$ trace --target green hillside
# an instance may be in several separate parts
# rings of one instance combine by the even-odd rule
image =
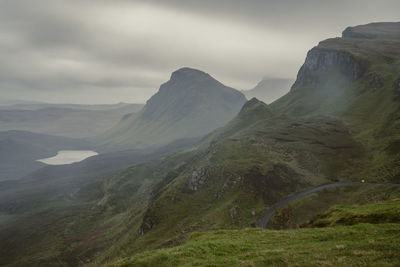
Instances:
[[[348,206],[335,208],[322,216],[312,224],[331,226],[326,228],[306,228],[295,230],[280,231],[253,229],[237,230],[225,230],[197,233],[193,233],[188,241],[183,245],[172,248],[155,250],[139,254],[132,258],[113,263],[108,266],[293,266],[368,266],[375,262],[382,266],[396,266],[400,264],[399,250],[400,226],[399,221],[400,199],[364,206]],[[342,226],[350,224],[354,226]]]
[[[365,205],[378,203],[385,200],[399,198],[400,196],[400,186],[385,184],[363,184],[359,185],[354,185],[336,188],[328,188],[323,190],[298,199],[291,202],[275,213],[268,225],[268,229],[295,229],[308,224],[312,220],[318,215],[327,211],[334,206],[353,205]]]
[[[133,246],[138,249],[153,248],[178,244],[191,232],[197,230],[245,228],[256,224],[265,207],[270,206],[290,193],[304,190],[318,185],[340,181],[358,181],[362,178],[372,181],[399,182],[399,154],[396,149],[398,140],[398,117],[399,103],[395,86],[399,73],[398,40],[337,38],[324,41],[310,51],[289,94],[268,106],[255,99],[250,100],[229,124],[206,137],[197,152],[197,156],[172,179],[165,180],[163,185],[156,189],[144,217],[140,230],[143,234]]]
[[[363,145],[368,162],[360,176],[367,177],[374,180],[383,180],[395,182],[400,182],[399,148],[400,132],[400,43],[399,35],[400,23],[374,23],[350,28],[345,31],[366,32],[370,30],[374,37],[364,38],[354,38],[350,37],[329,39],[321,42],[318,46],[309,51],[306,61],[300,70],[296,81],[292,88],[291,92],[271,105],[272,110],[293,116],[308,116],[316,114],[334,116],[344,122],[351,132],[354,139]],[[383,34],[376,34],[377,30]]]
[[[239,264],[244,266],[273,264],[292,265],[360,265],[371,262],[389,265],[399,262],[397,238],[400,229],[398,224],[340,226],[329,221],[334,228],[292,230],[288,231],[265,231],[246,228],[257,226],[264,212],[286,196],[322,185],[344,181],[400,182],[400,109],[400,44],[392,27],[400,32],[398,24],[373,24],[373,38],[348,36],[324,41],[310,51],[290,92],[270,105],[253,98],[234,113],[230,110],[230,116],[237,114],[229,123],[205,136],[197,146],[164,158],[134,166],[127,170],[98,180],[80,189],[73,199],[82,205],[73,213],[83,215],[66,222],[59,221],[49,226],[53,232],[68,227],[57,241],[57,250],[45,250],[56,242],[51,238],[34,253],[28,250],[23,260],[14,255],[5,261],[48,263],[61,259],[61,263],[73,265],[89,263],[96,266],[149,250],[183,245],[176,248],[146,252],[125,262],[137,266],[178,264],[197,265]],[[182,103],[175,97],[165,103],[171,113],[164,113],[165,108],[157,104],[176,88],[182,81],[178,73],[154,99],[138,115],[125,119],[116,131],[123,135],[109,135],[109,143],[143,145],[140,140],[167,142],[180,129],[179,122],[170,120],[176,116],[183,119],[194,110],[183,104],[185,113],[180,113]],[[335,205],[373,204],[377,201],[399,197],[398,191],[387,186],[368,187],[322,191],[293,203],[293,221],[274,224],[278,228],[295,228],[306,223]],[[368,26],[352,27],[351,32],[366,32],[372,27]],[[201,83],[211,81],[208,75],[195,72]],[[159,117],[169,122],[162,127],[155,127]],[[372,194],[380,197],[363,203],[363,199]],[[302,211],[314,208],[313,212],[301,217]],[[143,124],[149,118],[148,126],[135,127]],[[385,31],[384,38],[375,31]],[[196,112],[205,110],[201,104]],[[324,201],[323,205],[317,206],[318,200]],[[161,140],[159,133],[165,133]],[[201,231],[206,233],[192,234]]]

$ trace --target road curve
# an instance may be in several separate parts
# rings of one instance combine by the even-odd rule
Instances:
[[[279,202],[275,204],[270,208],[266,210],[265,211],[259,223],[258,227],[266,229],[268,224],[270,220],[274,215],[276,211],[281,209],[289,203],[297,199],[308,195],[326,188],[334,188],[346,186],[350,186],[368,184],[381,184],[379,185],[385,184],[397,186],[400,186],[400,184],[384,183],[372,183],[350,182],[340,182],[342,183],[325,184],[297,194],[291,194],[286,198]]]

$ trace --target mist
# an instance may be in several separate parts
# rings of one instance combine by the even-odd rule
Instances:
[[[264,76],[294,79],[307,51],[321,40],[330,37],[339,36],[346,26],[381,20],[390,21],[399,19],[398,12],[400,5],[398,1],[383,1],[377,6],[375,1],[337,1],[333,2],[305,1],[293,4],[289,1],[225,1],[156,1],[89,1],[33,0],[28,2],[20,0],[5,0],[0,2],[0,89],[2,102],[16,99],[21,100],[61,103],[105,103],[128,102],[143,103],[158,90],[159,86],[168,79],[171,72],[185,66],[205,70],[225,84],[238,89],[252,89]]]

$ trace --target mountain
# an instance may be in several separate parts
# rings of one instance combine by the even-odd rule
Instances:
[[[342,38],[334,38],[323,41],[308,52],[305,62],[298,72],[297,78],[289,93],[271,105],[271,109],[277,112],[296,117],[303,116],[322,115],[333,116],[344,122],[349,128],[356,141],[363,145],[367,162],[361,175],[376,180],[383,180],[396,182],[400,181],[399,154],[400,150],[400,138],[399,134],[400,126],[400,70],[399,66],[400,58],[400,23],[375,23],[347,28],[344,32]]]
[[[307,266],[309,254],[318,263],[326,261],[326,252],[334,258],[348,245],[355,252],[344,259],[350,265],[364,264],[357,253],[374,250],[379,242],[381,257],[394,257],[393,253],[398,247],[396,242],[381,243],[377,238],[382,236],[394,238],[399,225],[356,225],[348,228],[336,224],[335,228],[296,230],[284,232],[242,229],[259,225],[264,213],[289,195],[322,185],[347,181],[358,182],[363,179],[369,182],[400,183],[400,111],[400,44],[396,32],[400,33],[399,23],[376,23],[349,28],[343,37],[325,40],[310,50],[289,93],[268,105],[254,98],[247,102],[226,125],[204,136],[198,144],[167,156],[134,165],[123,171],[90,179],[92,183],[57,198],[43,198],[40,206],[30,198],[27,202],[36,204],[16,220],[12,194],[3,203],[0,237],[4,241],[1,247],[0,264],[44,265],[53,263],[75,265],[84,262],[97,266],[152,249],[164,248],[189,243],[172,250],[159,250],[139,255],[125,264],[161,265],[168,260],[197,264],[184,257],[194,252],[203,261],[216,255],[224,264],[229,256],[243,259],[248,254],[242,254],[237,248],[261,243],[264,250],[254,255],[261,265],[289,263],[283,258],[268,258],[271,252],[288,257],[295,254],[286,245],[283,250],[267,244],[283,245],[279,241],[285,240],[285,245],[296,244],[296,264]],[[135,122],[149,118],[170,118],[161,111],[177,111],[174,107],[182,104],[170,101],[169,95],[179,99],[169,85],[185,83],[173,75],[170,81],[163,85],[157,97],[147,103],[143,111],[124,120]],[[359,189],[346,188],[334,195],[343,199],[342,203],[349,205],[398,197],[400,193],[387,185],[365,188],[363,183]],[[326,190],[310,196],[298,205],[300,213],[306,206],[322,212],[327,211],[336,201],[329,201],[333,194]],[[374,204],[366,214],[374,221],[380,213]],[[281,218],[274,218],[276,228],[281,229]],[[157,109],[164,104],[159,97],[173,107]],[[279,212],[278,215],[299,214],[296,209],[291,213]],[[363,36],[348,35],[349,31],[357,33],[362,32]],[[381,260],[368,253],[368,260]],[[24,206],[15,205],[17,211],[24,210]],[[196,235],[195,231],[206,231],[210,233]],[[194,71],[184,69],[185,75]],[[204,73],[204,81],[211,79]],[[334,218],[337,213],[326,213]],[[393,215],[384,208],[385,214]],[[9,184],[0,184],[4,189]],[[210,260],[209,265],[218,264]],[[47,182],[52,182],[50,174]]]
[[[189,68],[182,68],[172,73],[171,77],[169,81],[161,85],[159,91],[148,100],[144,108],[137,114],[125,117],[122,121],[107,133],[99,138],[99,143],[108,146],[130,146],[139,148],[164,145],[175,140],[186,138],[200,137],[225,124],[236,115],[246,100],[243,94],[236,90],[225,86],[206,73],[201,71]]]
[[[290,88],[294,81],[292,79],[272,78],[263,78],[253,89],[249,90],[244,90],[242,91],[249,100],[254,97],[268,104],[271,103],[282,96],[289,92]]]
[[[166,159],[170,166],[163,179],[153,187],[146,206],[141,223],[137,225],[139,233],[132,232],[124,252],[109,250],[118,255],[134,254],[144,250],[177,245],[186,241],[191,232],[219,229],[239,229],[258,225],[264,211],[288,195],[321,185],[346,181],[359,181],[400,183],[400,155],[399,151],[400,109],[399,93],[400,69],[400,43],[393,29],[400,33],[399,23],[373,24],[374,32],[391,32],[383,36],[376,33],[374,38],[344,37],[325,40],[310,50],[289,93],[268,106],[254,98],[248,101],[236,117],[224,127],[208,135],[196,149]],[[382,187],[374,187],[358,199],[357,189],[348,193],[349,203],[381,194]],[[130,176],[115,177],[115,182],[129,184],[135,179],[150,176],[133,172]],[[319,204],[319,212],[328,209],[333,203],[323,199]],[[371,25],[352,27],[353,32],[367,32]]]
[[[139,111],[144,106],[140,104],[93,105],[45,104],[22,104],[16,105],[0,107],[0,131],[19,130],[76,138],[81,138],[93,136],[100,134],[111,128],[115,125],[126,115]]]

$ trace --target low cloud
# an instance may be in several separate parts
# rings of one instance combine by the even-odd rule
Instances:
[[[0,90],[2,99],[16,99],[56,102],[95,103],[124,102],[145,102],[169,76],[172,71],[184,66],[194,67],[206,71],[225,84],[240,89],[250,89],[264,76],[294,78],[308,50],[322,39],[339,35],[346,26],[376,21],[398,20],[399,1],[382,1],[377,8],[375,1],[337,1],[333,2],[319,1],[242,1],[238,0],[204,1],[184,0],[160,1],[154,0],[146,1],[66,0],[2,0],[0,4]]]

